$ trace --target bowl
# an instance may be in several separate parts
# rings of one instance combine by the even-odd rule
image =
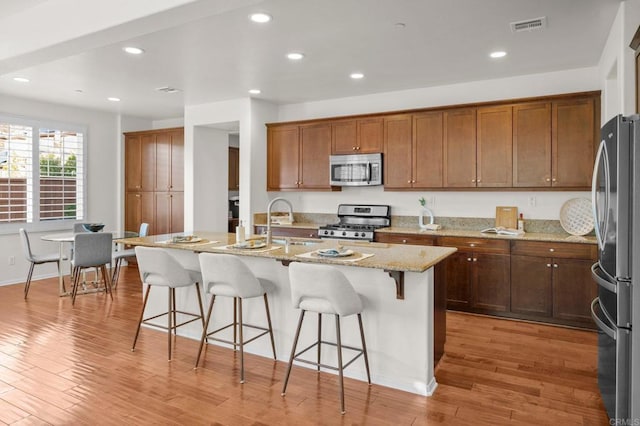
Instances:
[[[97,232],[101,231],[104,227],[106,225],[99,223],[89,223],[87,224],[83,224],[83,228],[88,232]]]

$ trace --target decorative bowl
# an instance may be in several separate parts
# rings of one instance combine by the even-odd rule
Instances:
[[[106,225],[99,223],[89,223],[87,224],[83,224],[83,228],[88,232],[97,232],[101,231],[104,227]]]

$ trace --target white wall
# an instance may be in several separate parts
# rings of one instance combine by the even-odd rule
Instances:
[[[0,95],[1,112],[12,115],[83,125],[87,127],[87,217],[87,221],[104,222],[108,229],[117,229],[118,223],[119,171],[118,160],[119,156],[118,145],[120,138],[118,131],[120,127],[118,118],[115,114],[76,108]],[[17,233],[0,236],[0,284],[24,282],[29,265],[22,255],[21,243]],[[56,252],[59,245],[49,242],[43,242],[40,238],[43,232],[35,232],[30,234],[33,252],[38,253]],[[55,264],[37,266],[34,272],[34,279],[57,275]],[[15,265],[8,266],[8,256],[15,256]]]
[[[594,67],[494,80],[479,81],[443,86],[383,93],[365,96],[326,100],[308,103],[284,105],[279,108],[278,121],[286,121],[439,106],[566,93],[598,90],[602,87],[599,78],[599,69]],[[558,219],[561,206],[567,200],[576,197],[590,197],[589,192],[467,192],[437,191],[385,192],[381,187],[359,189],[347,188],[337,193],[292,193],[270,194],[283,196],[293,201],[295,211],[335,213],[339,203],[366,203],[391,204],[393,215],[417,215],[419,207],[418,199],[422,196],[435,202],[429,206],[436,216],[469,217],[495,217],[495,206],[503,205],[516,206],[528,219]]]

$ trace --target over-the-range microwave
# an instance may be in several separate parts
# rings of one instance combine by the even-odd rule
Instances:
[[[382,184],[382,153],[376,153],[374,154],[330,155],[330,184],[333,186],[370,186]]]

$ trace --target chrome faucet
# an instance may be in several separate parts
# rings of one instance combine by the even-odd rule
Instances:
[[[272,207],[276,202],[281,201],[287,204],[288,208],[289,220],[293,223],[293,208],[291,202],[286,199],[282,197],[277,197],[270,201],[267,208],[267,228],[266,243],[268,247],[271,243],[272,239],[271,222],[271,217]]]

